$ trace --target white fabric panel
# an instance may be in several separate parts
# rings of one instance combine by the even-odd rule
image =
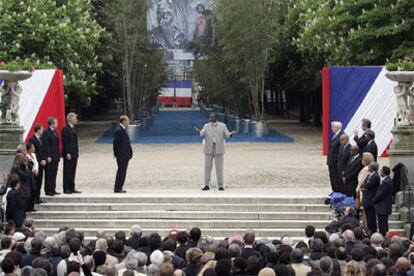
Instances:
[[[179,97],[191,97],[191,88],[176,88],[176,96]],[[174,96],[174,88],[161,88],[161,92],[160,96],[167,96],[169,97]]]
[[[23,136],[23,140],[25,140],[32,126],[49,88],[53,77],[55,73],[55,69],[50,70],[37,70],[33,72],[32,77],[24,81],[20,82],[20,84],[23,88],[23,92],[20,99],[20,106],[19,113],[21,124],[24,128],[25,131]]]
[[[394,125],[394,120],[397,108],[396,99],[393,92],[393,88],[397,84],[385,77],[386,70],[384,67],[374,82],[361,104],[348,124],[344,131],[351,137],[353,137],[353,131],[357,129],[360,135],[362,133],[361,126],[361,122],[364,117],[372,121],[371,129],[375,132],[376,136],[375,140],[378,146],[378,155],[381,156],[389,144],[392,140],[392,135],[391,131]],[[354,144],[353,139],[349,140]]]

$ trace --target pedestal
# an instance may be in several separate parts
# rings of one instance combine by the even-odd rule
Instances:
[[[391,131],[394,137],[390,148],[388,152],[390,159],[390,167],[392,168],[399,163],[403,163],[407,167],[409,174],[409,180],[412,188],[414,184],[414,126],[410,125],[408,126],[397,126]]]
[[[23,143],[23,135],[24,131],[23,127],[17,125],[7,124],[0,124],[0,177],[5,174],[9,172],[16,153],[16,149],[18,145]]]

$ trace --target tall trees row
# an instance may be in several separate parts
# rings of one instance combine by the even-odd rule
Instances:
[[[320,113],[321,67],[331,65],[383,65],[388,60],[396,60],[408,55],[414,56],[414,2],[410,0],[282,0],[217,0],[217,7],[215,13],[215,29],[218,39],[218,43],[204,47],[204,54],[209,58],[197,61],[195,66],[196,74],[210,99],[226,106],[241,114],[249,113],[257,119],[263,119],[263,89],[282,90],[286,91],[289,106],[300,106],[301,118],[307,121],[311,116],[318,122]],[[239,98],[249,103],[245,105],[239,104],[239,110],[233,105]],[[218,85],[213,82],[218,73],[222,82]]]

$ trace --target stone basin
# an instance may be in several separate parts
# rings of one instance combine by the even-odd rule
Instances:
[[[28,71],[22,71],[24,70],[18,71],[12,71],[4,70],[0,70],[0,80],[7,81],[11,81],[13,82],[25,80],[31,77],[32,76],[32,72]]]
[[[390,71],[386,73],[385,76],[389,79],[396,82],[409,83],[414,82],[414,71]]]

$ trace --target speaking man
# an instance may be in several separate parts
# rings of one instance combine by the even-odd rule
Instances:
[[[229,138],[236,134],[234,131],[230,132],[227,128],[225,124],[217,121],[217,114],[214,112],[210,114],[210,122],[204,125],[203,130],[196,128],[197,135],[204,137],[205,168],[204,169],[204,187],[201,189],[204,191],[211,189],[209,187],[213,162],[214,159],[215,166],[218,185],[220,191],[224,191],[223,178],[223,156],[225,152],[224,148],[225,138]]]
[[[130,119],[125,115],[120,116],[120,123],[115,132],[113,143],[114,156],[116,159],[118,168],[117,171],[114,189],[114,193],[126,193],[126,191],[122,189],[125,181],[128,164],[133,155],[132,149],[127,131],[129,125]]]
[[[81,192],[75,189],[75,179],[77,164],[79,154],[78,143],[78,138],[76,130],[76,126],[78,122],[77,114],[71,112],[67,114],[67,125],[63,129],[61,133],[62,143],[62,156],[64,161],[63,170],[63,190],[65,194],[79,193]]]
[[[48,120],[48,128],[44,132],[42,137],[42,141],[44,146],[44,150],[46,158],[45,175],[45,194],[50,196],[61,194],[56,191],[56,180],[60,158],[59,141],[59,137],[57,132],[58,122],[56,118],[50,117]]]

